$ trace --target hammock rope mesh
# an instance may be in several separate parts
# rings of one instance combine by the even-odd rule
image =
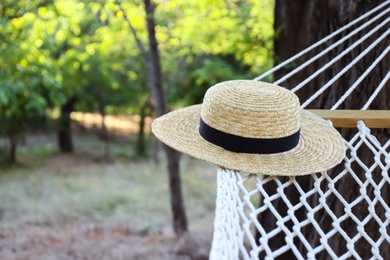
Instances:
[[[388,194],[382,192],[390,187],[389,171],[390,167],[390,139],[384,142],[379,141],[363,121],[358,121],[355,133],[350,140],[345,141],[348,149],[342,170],[329,174],[324,172],[311,175],[312,181],[310,187],[304,186],[297,181],[297,177],[288,177],[262,176],[219,168],[217,172],[217,193],[213,240],[209,259],[274,259],[290,250],[297,259],[316,259],[321,252],[333,259],[362,259],[355,245],[364,239],[372,259],[385,259],[380,250],[390,246],[390,208]],[[377,25],[370,30],[365,36],[354,42],[346,49],[327,62],[324,66],[293,88],[292,91],[297,91],[302,88],[311,80],[331,66],[339,59],[364,41],[379,29],[385,28],[384,33],[379,36],[362,52],[352,60],[301,105],[305,107],[323,93],[348,70],[352,68],[356,63],[376,47],[378,43],[389,39],[390,29],[388,16],[390,1],[386,1],[377,7],[362,15],[343,27],[255,79],[260,80],[264,78],[304,55],[353,26],[358,27],[274,83],[281,84],[316,60],[336,47],[364,28],[376,21]],[[330,109],[336,109],[358,88],[365,77],[389,55],[390,45],[360,74],[356,81],[337,99]],[[388,71],[361,108],[363,110],[367,109],[384,88],[390,77],[390,71]],[[358,187],[358,196],[346,196],[338,190],[341,182],[354,180],[354,188]],[[274,217],[276,225],[272,227],[262,225],[258,216],[266,212]],[[343,239],[344,251],[334,252],[335,243],[341,243],[333,239],[336,234]],[[271,247],[270,242],[282,233],[284,239],[278,248]],[[368,222],[376,222],[375,236],[370,236],[368,230]],[[370,160],[363,160],[360,156],[362,149],[369,151]],[[353,223],[355,232],[346,231],[345,223]],[[286,194],[291,190],[300,195],[292,200]],[[329,204],[339,202],[341,210],[335,211]],[[296,213],[302,210],[306,212],[305,217],[296,217]],[[319,219],[326,220],[331,223],[325,227]],[[310,230],[311,234],[308,238],[302,230]],[[266,185],[274,187],[271,194]],[[362,216],[362,206],[366,213]]]

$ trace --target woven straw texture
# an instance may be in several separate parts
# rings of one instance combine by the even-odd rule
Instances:
[[[207,91],[203,105],[195,105],[174,111],[156,119],[152,125],[153,132],[162,142],[183,153],[202,160],[233,170],[270,175],[305,175],[330,169],[340,163],[344,157],[346,149],[345,142],[337,131],[324,120],[310,112],[300,109],[298,100],[295,95],[285,89],[274,85],[253,81],[231,81],[218,84]],[[201,112],[203,120],[216,129],[238,135],[249,137],[266,138],[283,137],[295,132],[300,128],[301,134],[298,146],[289,151],[275,154],[252,154],[231,152],[204,140],[200,135],[198,131]]]
[[[275,138],[288,136],[298,131],[300,127],[300,104],[297,96],[286,89],[271,84],[246,80],[235,80],[219,83],[209,89],[205,95],[201,113],[202,119],[209,125],[223,132],[245,137],[258,138]]]

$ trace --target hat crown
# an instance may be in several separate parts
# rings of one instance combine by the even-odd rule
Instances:
[[[202,106],[201,117],[204,122],[211,127],[223,132],[243,137],[256,138],[279,138],[288,136],[294,134],[300,129],[301,123],[301,111],[298,97],[293,93],[286,89],[272,84],[250,80],[234,80],[220,83],[213,86],[206,92]]]

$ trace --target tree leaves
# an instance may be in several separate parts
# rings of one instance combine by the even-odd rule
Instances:
[[[97,101],[112,106],[130,106],[134,112],[143,104],[150,91],[147,85],[145,64],[126,20],[129,19],[141,43],[148,52],[144,10],[138,1],[123,0],[120,7],[117,1],[36,0],[24,1],[3,0],[0,4],[0,114],[12,117],[33,111],[44,114],[48,108],[58,108],[71,97],[78,96],[78,100],[88,100],[88,102],[81,102],[79,108],[85,110],[94,110]],[[201,102],[207,88],[220,81],[236,78],[253,78],[272,65],[273,10],[273,0],[258,1],[252,0],[215,0],[211,1],[187,0],[170,1],[158,0],[156,7],[156,34],[158,39],[165,83],[167,87],[171,106],[175,107]]]

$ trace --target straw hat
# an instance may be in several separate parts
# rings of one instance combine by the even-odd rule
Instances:
[[[258,174],[291,176],[304,175],[327,170],[339,164],[345,156],[346,150],[345,142],[338,132],[326,121],[313,113],[301,109],[298,97],[287,89],[271,84],[250,80],[234,80],[220,83],[208,89],[205,95],[203,104],[191,106],[174,111],[155,119],[152,125],[152,130],[156,137],[169,146],[181,152],[191,156],[229,169]]]

